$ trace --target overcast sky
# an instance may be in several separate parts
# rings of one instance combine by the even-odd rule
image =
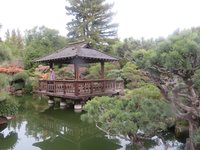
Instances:
[[[168,35],[178,28],[182,29],[200,26],[200,0],[107,0],[110,1],[115,1],[114,11],[118,12],[114,19],[115,22],[119,23],[118,36],[122,39],[128,37],[139,38],[143,37],[148,38],[156,38],[162,36],[166,37]],[[66,24],[69,19],[67,15],[65,10],[66,0],[0,0],[0,22],[3,26],[3,28],[0,32],[0,36],[3,37],[6,29],[15,29],[19,28],[22,32],[26,29],[30,29],[35,26],[40,26],[44,25],[47,27],[59,30],[61,35],[66,36],[67,32],[66,28]]]

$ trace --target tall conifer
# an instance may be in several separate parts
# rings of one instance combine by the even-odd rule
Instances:
[[[67,23],[68,35],[67,34],[68,37],[74,39],[72,40],[82,39],[91,42],[91,43],[104,44],[108,42],[107,38],[113,38],[117,36],[117,30],[118,24],[114,23],[112,23],[112,18],[114,14],[111,10],[114,4],[110,4],[105,1],[107,0],[67,0],[68,3],[66,7],[67,15],[71,16],[71,21]]]

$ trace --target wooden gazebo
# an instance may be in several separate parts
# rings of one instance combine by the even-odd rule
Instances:
[[[77,44],[72,44],[67,47],[64,48],[54,52],[36,60],[34,61],[37,62],[44,62],[49,64],[51,69],[52,68],[54,64],[74,64],[74,76],[75,76],[73,80],[40,80],[39,83],[39,88],[38,92],[48,96],[51,97],[59,97],[63,99],[77,100],[81,101],[82,100],[86,100],[92,97],[96,96],[100,96],[113,95],[123,93],[124,88],[124,84],[123,81],[118,81],[114,79],[105,79],[104,74],[104,64],[105,62],[109,62],[118,61],[118,59],[99,51],[89,48],[89,44],[81,43],[75,43]],[[79,78],[79,70],[80,64],[84,64],[85,63],[100,63],[101,65],[101,77],[100,79],[96,79],[84,80]]]

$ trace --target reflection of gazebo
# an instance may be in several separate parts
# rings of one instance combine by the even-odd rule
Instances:
[[[118,81],[114,79],[105,79],[104,72],[104,64],[105,62],[109,62],[118,61],[118,59],[96,50],[90,48],[88,44],[81,43],[77,43],[45,56],[36,60],[35,62],[42,62],[49,63],[50,67],[52,68],[54,64],[74,64],[74,72],[75,76],[74,80],[40,80],[39,83],[39,88],[38,92],[51,97],[58,97],[66,99],[77,100],[86,100],[92,97],[97,96],[110,95],[119,94],[123,92],[123,81]],[[101,79],[93,80],[83,80],[79,78],[79,70],[80,64],[84,64],[85,63],[100,63],[101,65]]]
[[[89,124],[80,120],[80,115],[82,114],[76,113],[74,115],[74,112],[70,110],[64,111],[68,113],[63,113],[63,111],[58,109],[47,109],[36,118],[35,122],[37,122],[39,127],[44,131],[46,130],[49,132],[49,136],[46,132],[48,138],[42,141],[34,143],[33,146],[39,147],[42,150],[53,150],[57,149],[62,150],[102,150],[102,149],[107,150],[115,150],[120,148],[121,147],[116,139],[108,139],[105,135],[104,133],[103,133],[94,126],[94,124]]]
[[[42,150],[57,150],[55,149],[64,150],[103,150],[115,150],[121,148],[121,146],[116,143],[115,142],[115,141],[111,139],[109,140],[105,138],[107,137],[96,137],[91,139],[79,144],[75,144],[59,136],[54,139],[50,139],[40,142],[35,143],[32,145],[38,147]]]

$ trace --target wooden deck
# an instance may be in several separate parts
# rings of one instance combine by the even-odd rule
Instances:
[[[117,81],[119,80],[53,80],[55,81],[49,80],[40,80],[39,83],[39,88],[37,92],[48,96],[57,97],[75,100],[86,100],[95,96],[109,96],[117,94],[122,94],[124,91],[124,84],[123,80]]]

